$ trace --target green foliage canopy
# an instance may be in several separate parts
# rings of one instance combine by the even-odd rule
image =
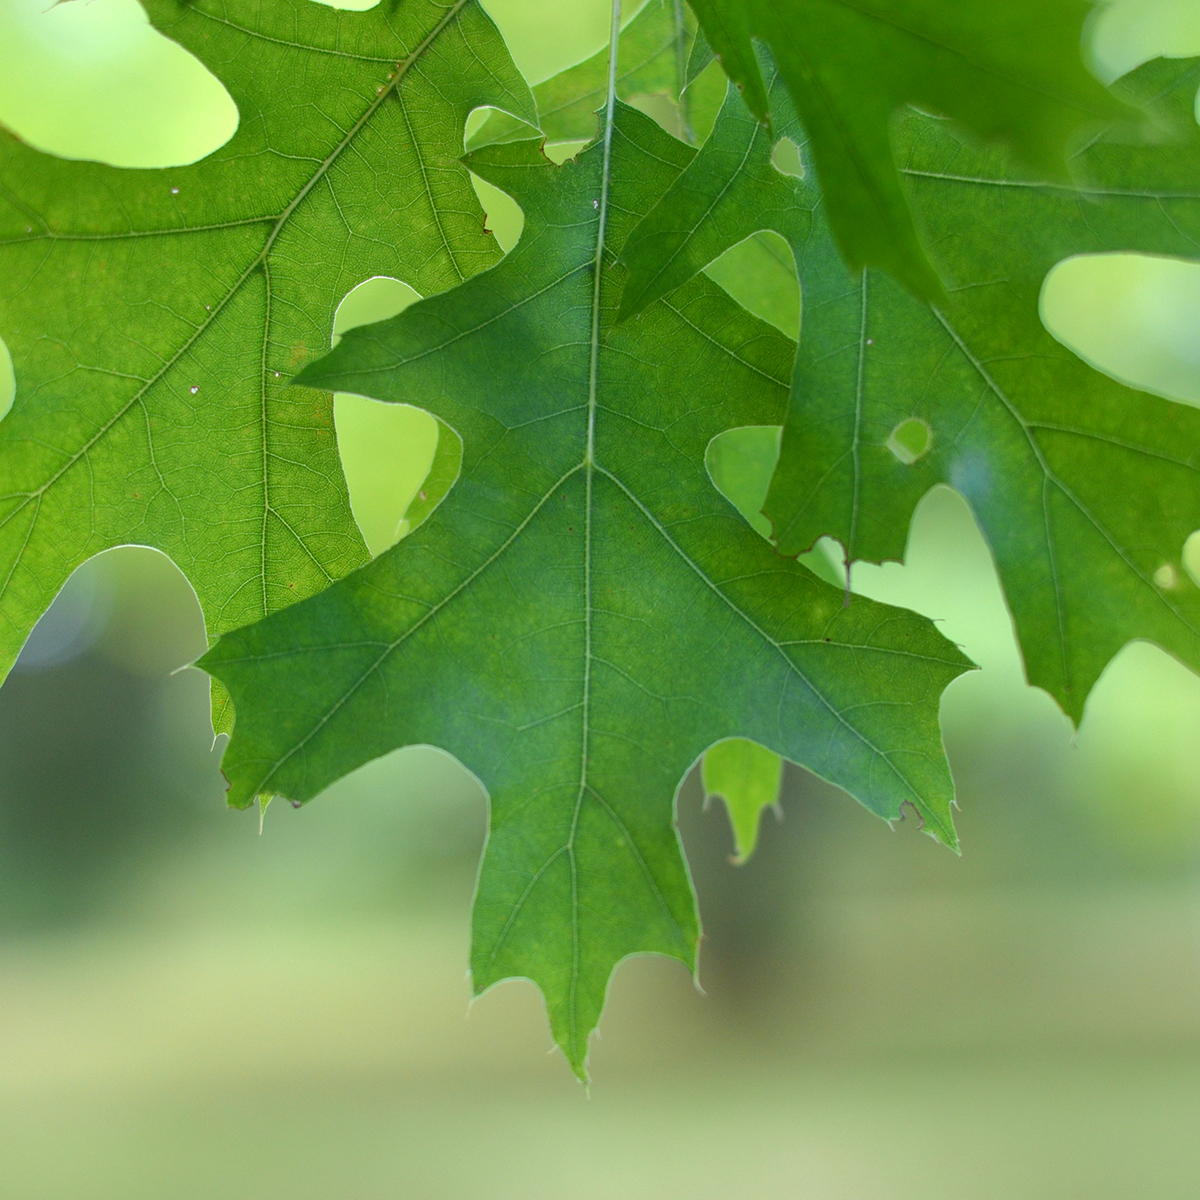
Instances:
[[[236,136],[202,163],[159,172],[55,160],[0,132],[0,331],[12,348],[19,395],[0,428],[0,669],[8,669],[33,624],[78,562],[113,544],[138,540],[168,552],[194,582],[216,645],[202,661],[237,706],[226,766],[234,805],[277,794],[302,802],[354,767],[406,743],[432,742],[459,756],[489,787],[492,819],[474,910],[474,989],[520,974],[542,987],[556,1039],[581,1077],[613,966],[629,953],[660,952],[695,967],[700,924],[673,818],[679,780],[706,751],[705,787],[727,801],[743,859],[778,788],[782,756],[816,771],[889,820],[911,804],[929,832],[953,847],[952,785],[937,726],[940,694],[970,664],[925,618],[850,595],[794,558],[826,534],[841,540],[848,560],[899,558],[914,505],[934,483],[949,482],[969,499],[996,555],[1030,675],[1076,719],[1101,668],[1128,639],[1145,636],[1200,667],[1200,600],[1180,554],[1200,518],[1200,419],[1194,411],[1111,382],[1051,339],[1037,313],[1045,273],[1064,256],[1120,248],[1189,256],[1200,235],[1194,65],[1152,64],[1110,92],[1086,74],[1077,48],[1086,7],[1071,0],[1008,0],[981,8],[931,0],[693,0],[651,0],[606,51],[530,92],[477,0],[407,0],[362,14],[335,13],[304,0],[270,5],[147,0],[152,20],[224,80],[242,114]],[[350,515],[329,408],[332,388],[427,408],[442,429],[433,470],[400,543],[370,563]],[[743,309],[701,270],[723,251],[766,228],[790,243],[805,297],[800,347]],[[783,429],[780,458],[765,505],[775,547],[714,486],[714,439],[734,428]],[[372,275],[397,276],[427,297],[390,321],[352,331],[320,361],[340,298]],[[469,171],[513,196],[526,215],[522,240],[503,260],[485,225]],[[734,82],[710,136],[704,79],[710,44]],[[525,133],[536,126],[552,141],[600,139],[560,168]],[[461,159],[468,117],[480,107],[491,111]],[[1157,143],[1127,120],[1140,107],[1154,115]],[[781,137],[796,151],[798,176],[778,171]],[[215,685],[214,726],[231,729],[233,716]],[[662,128],[620,98],[666,113]]]

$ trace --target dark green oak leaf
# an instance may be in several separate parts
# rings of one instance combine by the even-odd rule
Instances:
[[[904,155],[893,143],[892,122],[897,111],[910,104],[957,119],[979,135],[1011,145],[1025,162],[1046,178],[1064,178],[1067,153],[1090,124],[1119,116],[1122,108],[1084,68],[1080,51],[1082,27],[1091,6],[1082,0],[993,0],[989,3],[948,3],[944,0],[690,0],[709,43],[757,118],[765,122],[773,110],[753,46],[753,38],[769,47],[811,138],[811,154],[828,200],[828,220],[850,268],[883,267],[917,296],[942,299],[941,285],[917,234],[897,168]]]
[[[633,322],[614,324],[624,271],[613,262],[629,229],[694,153],[635,110],[618,105],[608,173],[603,140],[559,168],[531,141],[488,147],[468,157],[472,171],[511,194],[526,212],[523,236],[502,264],[450,292],[415,304],[393,320],[351,331],[328,357],[305,368],[300,382],[424,406],[456,430],[464,443],[461,478],[421,527],[371,564],[312,598],[221,639],[200,663],[230,688],[239,719],[223,764],[237,805],[267,791],[305,802],[341,775],[403,744],[433,743],[457,755],[490,791],[490,829],[475,902],[472,968],[476,993],[510,976],[530,977],[543,989],[556,1040],[581,1076],[613,966],[631,953],[658,952],[694,967],[699,923],[673,819],[679,781],[710,744],[742,734],[842,785],[874,812],[892,819],[907,801],[923,815],[928,830],[952,846],[951,784],[937,728],[942,689],[970,663],[922,617],[867,601],[845,608],[842,593],[773,551],[713,486],[705,469],[705,447],[723,429],[781,421],[794,345],[701,276]]]
[[[696,32],[695,18],[683,0],[648,0],[620,34],[617,96],[626,101],[639,96],[662,95],[681,103],[678,117],[686,140],[690,140],[694,126],[707,131],[719,106],[721,89],[691,86],[698,82],[689,69]],[[598,133],[597,109],[603,106],[607,89],[608,47],[533,88],[538,114],[538,126],[550,143],[592,140]],[[493,113],[469,139],[470,148],[530,136],[528,127],[502,112]]]
[[[227,145],[197,164],[161,170],[128,170],[46,156],[0,130],[0,331],[11,349],[18,389],[13,409],[0,425],[0,678],[10,667],[33,625],[78,564],[107,547],[135,541],[162,549],[183,569],[199,595],[210,636],[245,623],[322,587],[366,561],[367,553],[352,518],[336,450],[330,397],[288,388],[289,378],[308,357],[327,348],[335,307],[350,288],[372,275],[393,274],[424,293],[441,292],[500,258],[460,158],[466,116],[479,105],[500,106],[533,120],[532,99],[493,23],[473,1],[408,0],[360,14],[333,11],[309,0],[275,0],[270,4],[147,0],[153,24],[204,62],[227,86],[240,111],[240,127]]]
[[[1200,524],[1200,411],[1124,386],[1093,369],[1049,335],[1038,316],[1042,284],[1053,265],[1073,254],[1124,250],[1195,257],[1200,240],[1200,133],[1192,114],[1200,71],[1196,62],[1157,62],[1142,68],[1119,85],[1126,97],[1150,108],[1165,136],[1157,143],[1101,136],[1076,157],[1083,191],[1032,181],[998,151],[985,153],[965,143],[947,122],[913,114],[899,124],[896,136],[915,213],[949,287],[948,300],[936,309],[913,299],[880,271],[851,276],[836,251],[815,185],[770,173],[770,140],[731,96],[707,145],[630,240],[629,312],[677,285],[699,266],[765,223],[793,246],[804,291],[804,319],[781,455],[764,509],[784,553],[800,553],[825,534],[841,540],[850,559],[900,559],[915,504],[934,484],[948,483],[967,497],[995,556],[1031,682],[1048,690],[1075,721],[1103,667],[1128,640],[1150,639],[1194,668],[1200,668],[1200,591],[1182,564],[1184,542]],[[778,128],[803,142],[803,134],[777,94]]]

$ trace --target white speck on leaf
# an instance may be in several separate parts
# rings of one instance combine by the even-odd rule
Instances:
[[[192,385],[189,390],[192,395],[198,394],[199,389],[199,385]]]
[[[180,189],[177,187],[171,187],[171,195],[178,195]]]

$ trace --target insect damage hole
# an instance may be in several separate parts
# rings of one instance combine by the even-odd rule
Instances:
[[[798,146],[789,138],[783,137],[776,142],[773,148],[771,158],[772,165],[782,174],[798,178],[804,178],[805,171]]]
[[[932,443],[932,430],[926,422],[918,418],[908,418],[895,427],[887,441],[886,446],[899,461],[906,465],[912,465],[928,452]]]
[[[0,419],[7,415],[15,399],[15,376],[11,357],[4,341],[0,338]]]

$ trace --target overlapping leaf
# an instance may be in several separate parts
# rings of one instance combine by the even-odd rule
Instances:
[[[0,130],[0,331],[11,349],[17,381],[16,404],[0,426],[0,676],[9,668],[35,621],[79,562],[112,545],[136,541],[163,549],[184,570],[199,594],[210,634],[240,625],[324,586],[368,557],[350,513],[337,455],[329,396],[288,390],[289,378],[307,358],[327,347],[335,306],[351,287],[374,274],[394,274],[425,294],[449,288],[500,257],[460,159],[465,118],[479,105],[497,106],[532,121],[532,99],[495,27],[473,0],[410,0],[362,14],[336,12],[305,0],[275,0],[270,4],[147,0],[154,25],[196,55],[227,85],[240,111],[239,129],[225,147],[198,164],[166,170],[125,170],[42,155]]]
[[[617,94],[624,101],[636,96],[659,94],[678,99],[687,83],[687,64],[695,36],[695,19],[683,0],[648,0],[620,34]],[[538,126],[550,142],[589,141],[597,135],[597,112],[605,103],[608,68],[608,47],[533,88],[538,113]],[[492,113],[470,140],[471,148],[528,136],[528,128],[503,112]]]
[[[842,541],[850,558],[877,561],[901,557],[912,509],[931,485],[949,482],[969,500],[995,555],[1032,683],[1045,687],[1076,720],[1092,685],[1113,654],[1134,637],[1153,640],[1194,668],[1200,667],[1200,591],[1181,563],[1184,542],[1200,524],[1200,411],[1124,387],[1089,367],[1045,332],[1037,305],[1049,268],[1071,254],[1124,250],[1194,256],[1200,241],[1200,133],[1191,114],[1200,72],[1195,63],[1157,63],[1144,67],[1121,86],[1130,99],[1148,104],[1174,137],[1153,145],[1102,136],[1077,157],[1082,192],[1032,181],[1001,155],[968,147],[946,122],[911,113],[897,129],[913,209],[950,288],[947,303],[934,309],[915,301],[880,271],[854,277],[844,268],[829,233],[821,198],[812,183],[770,175],[770,138],[731,96],[708,144],[630,240],[627,314],[669,290],[708,260],[755,229],[772,226],[792,243],[803,284],[805,314],[780,462],[765,506],[783,551],[797,554],[826,533]],[[776,87],[777,129],[804,140]]]
[[[1096,120],[1118,116],[1120,107],[1085,70],[1080,55],[1081,31],[1090,6],[1080,0],[994,0],[990,3],[947,3],[943,0],[689,0],[711,45],[757,117],[765,121],[771,106],[751,41],[756,38],[769,47],[811,139],[811,154],[828,200],[830,226],[851,268],[883,267],[915,294],[938,299],[942,291],[915,229],[897,169],[904,153],[892,148],[890,127],[897,110],[910,103],[960,120],[977,133],[1012,145],[1027,163],[1049,178],[1063,178],[1067,153],[1078,134]]]
[[[267,791],[305,801],[342,774],[400,745],[427,741],[450,750],[483,780],[491,795],[490,831],[476,898],[472,968],[477,992],[510,975],[528,976],[543,989],[556,1038],[580,1074],[613,965],[632,952],[660,952],[694,965],[698,919],[672,816],[677,784],[708,745],[743,734],[838,783],[886,818],[912,803],[935,835],[952,844],[951,787],[936,721],[941,690],[969,664],[923,617],[864,601],[845,608],[842,593],[773,551],[713,487],[703,463],[710,439],[726,428],[780,421],[794,346],[701,276],[624,325],[614,323],[624,271],[613,263],[629,230],[694,153],[631,108],[618,107],[608,173],[603,141],[559,169],[530,141],[491,147],[470,156],[471,169],[517,198],[527,217],[521,241],[501,265],[384,323],[352,331],[329,357],[304,369],[302,382],[426,406],[463,437],[462,477],[422,527],[373,563],[312,598],[223,638],[201,663],[231,689],[239,719],[225,762],[235,804]]]

